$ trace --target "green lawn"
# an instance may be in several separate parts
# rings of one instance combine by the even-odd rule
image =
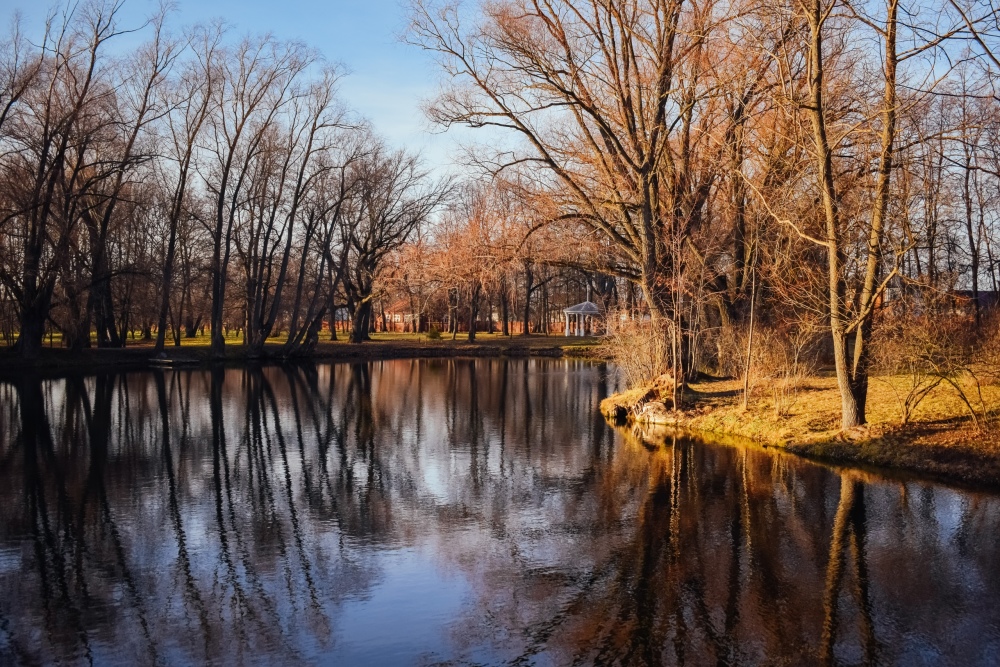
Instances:
[[[552,347],[557,346],[572,348],[588,348],[600,343],[602,339],[598,337],[580,337],[542,334],[505,336],[498,333],[491,334],[478,332],[474,343],[481,345],[497,345],[505,347],[530,348]],[[399,343],[444,346],[469,343],[467,333],[460,333],[453,339],[450,334],[442,334],[439,339],[432,339],[425,333],[398,333],[380,332],[371,334],[371,342],[376,343]],[[191,337],[181,336],[181,348],[205,348],[211,345],[211,335],[207,333]],[[330,345],[347,344],[349,335],[345,332],[338,332],[337,341],[330,341],[328,332],[323,332],[320,338],[320,345]],[[62,349],[62,334],[55,333],[44,338],[43,345],[46,348]],[[130,337],[126,340],[126,348],[145,348],[153,346],[154,341]],[[227,346],[240,347],[243,343],[243,336],[234,332],[225,337]],[[268,344],[280,345],[287,341],[287,332],[283,332],[278,335],[268,339]],[[176,349],[173,338],[168,334],[165,345],[167,349]],[[96,348],[96,336],[92,336],[92,346]]]

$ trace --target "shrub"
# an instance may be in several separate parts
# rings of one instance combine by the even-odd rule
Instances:
[[[441,333],[439,329],[435,326],[431,326],[428,331],[427,334],[428,339],[433,340],[437,340],[441,339]]]
[[[630,389],[648,383],[669,368],[670,360],[670,343],[665,329],[649,321],[617,320],[615,314],[609,314],[609,320],[618,322],[611,332],[605,337],[603,345],[619,369],[626,387]]]
[[[1000,385],[1000,315],[996,315],[982,324],[983,335],[977,342],[973,351],[973,362],[980,376],[987,385]]]
[[[901,390],[890,383],[899,403],[901,411],[901,423],[907,423],[920,403],[939,385],[945,384],[951,387],[966,406],[976,427],[980,427],[980,419],[963,385],[964,378],[970,379],[979,396],[978,401],[985,411],[978,377],[973,370],[975,343],[969,323],[961,316],[929,310],[919,315],[901,315],[883,318],[872,339],[872,367],[876,372],[905,378]]]
[[[770,397],[774,413],[780,417],[788,415],[795,404],[807,378],[815,372],[816,358],[814,347],[818,337],[818,328],[801,323],[797,326],[781,328],[759,325],[755,327],[748,369],[747,358],[749,327],[732,327],[719,335],[719,369],[727,376],[742,379],[747,389],[746,401],[748,406],[753,397],[763,394]]]

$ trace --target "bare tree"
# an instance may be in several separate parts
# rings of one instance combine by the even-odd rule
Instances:
[[[153,33],[151,41],[138,49],[118,65],[114,82],[115,115],[110,124],[116,135],[105,144],[110,150],[101,155],[99,178],[92,178],[87,198],[94,202],[81,209],[81,219],[87,231],[90,250],[90,278],[86,314],[81,320],[78,334],[74,339],[77,345],[89,341],[92,313],[96,327],[98,346],[122,347],[124,333],[117,330],[112,295],[112,272],[109,243],[109,233],[115,218],[116,208],[129,187],[138,166],[150,159],[152,146],[148,139],[148,127],[166,113],[163,96],[164,85],[180,51],[180,44],[165,33],[165,16],[162,12],[152,19]]]
[[[343,125],[342,112],[334,97],[337,73],[330,69],[323,78],[302,89],[292,88],[282,119],[284,123],[265,137],[255,162],[249,213],[239,226],[235,239],[243,264],[246,300],[246,336],[251,354],[259,354],[267,337],[271,335],[279,315],[294,241],[298,239],[296,226],[302,202],[318,179],[334,165],[322,158],[330,148],[335,136],[332,131]]]
[[[224,327],[227,285],[234,225],[241,210],[241,203],[248,195],[247,191],[254,163],[277,119],[293,94],[295,81],[316,60],[316,55],[299,43],[282,43],[266,35],[261,38],[244,38],[234,48],[226,49],[220,61],[220,75],[215,89],[217,110],[209,119],[209,140],[213,163],[205,177],[215,202],[212,219],[208,222],[213,241],[211,264],[212,275],[211,346],[213,355],[222,356],[225,348]]]
[[[193,56],[185,65],[177,78],[171,84],[168,100],[169,111],[166,117],[165,140],[170,167],[163,169],[163,179],[170,194],[168,202],[166,250],[162,266],[161,293],[155,349],[159,352],[163,349],[174,276],[178,229],[189,199],[189,187],[199,138],[207,119],[213,111],[215,100],[214,92],[218,70],[216,61],[223,32],[218,25],[208,29],[197,29],[189,36],[188,46]],[[175,326],[175,344],[180,345],[179,326]]]
[[[724,21],[712,1],[699,5],[678,0],[656,0],[642,5],[626,1],[590,2],[513,0],[485,5],[480,26],[464,28],[457,7],[418,0],[413,3],[411,41],[442,55],[445,70],[454,83],[429,109],[432,118],[443,125],[461,124],[512,131],[524,141],[513,150],[502,150],[482,160],[493,171],[520,166],[540,169],[534,177],[561,203],[558,219],[576,219],[604,236],[632,261],[622,275],[638,283],[655,318],[668,315],[673,303],[669,286],[676,263],[668,239],[676,235],[684,238],[703,211],[715,175],[693,168],[692,153],[700,148],[693,135],[709,117],[696,112],[707,94],[698,76],[707,36]]]
[[[25,359],[37,358],[58,278],[71,248],[73,228],[78,221],[82,183],[90,177],[88,161],[90,143],[105,120],[100,116],[103,101],[113,92],[100,82],[101,59],[105,45],[120,33],[117,22],[121,0],[70,7],[59,17],[52,15],[47,22],[41,48],[41,61],[30,88],[23,91],[15,108],[9,106],[4,124],[5,138],[13,149],[5,154],[9,182],[14,188],[3,218],[5,245],[1,278],[18,302],[20,324],[17,345]]]
[[[847,429],[865,423],[869,368],[868,346],[877,302],[897,271],[902,250],[897,250],[887,268],[883,249],[887,239],[886,219],[893,196],[890,188],[897,148],[898,74],[900,62],[932,50],[954,31],[934,34],[929,40],[923,27],[901,25],[899,20],[900,4],[898,0],[867,4],[841,4],[836,0],[802,0],[796,4],[808,30],[805,50],[804,95],[797,103],[809,121],[812,131],[812,157],[823,219],[822,232],[814,234],[787,219],[782,220],[793,226],[801,237],[822,247],[826,255],[826,289],[834,360],[841,397],[842,428]],[[864,220],[862,207],[849,208],[849,189],[856,186],[838,174],[835,156],[839,147],[849,141],[860,141],[854,128],[863,128],[877,138],[876,166],[868,220]],[[851,94],[861,97],[862,104],[875,84],[861,78],[865,71],[846,54],[842,44],[863,27],[872,30],[881,46],[881,94],[872,116],[841,111]],[[907,42],[914,45],[902,54],[898,49],[900,28],[907,28]],[[827,81],[832,66],[837,77],[835,85]],[[864,154],[854,154],[853,160],[864,159]],[[853,91],[843,87],[851,80]]]
[[[348,309],[352,317],[351,342],[358,343],[369,339],[369,330],[372,324],[374,288],[385,258],[404,244],[445,200],[450,190],[449,180],[434,181],[421,169],[418,158],[401,150],[391,151],[381,141],[372,138],[363,158],[355,163],[357,188],[342,220],[341,241],[345,249],[345,263],[342,279]]]

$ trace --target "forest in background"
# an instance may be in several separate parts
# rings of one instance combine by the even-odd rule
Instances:
[[[121,347],[136,339],[154,339],[158,350],[206,327],[216,355],[224,353],[226,331],[238,330],[250,355],[280,331],[286,354],[306,352],[331,333],[337,312],[350,318],[350,339],[359,343],[391,311],[405,309],[414,328],[478,329],[547,331],[563,308],[589,297],[609,312],[609,324],[630,346],[654,337],[658,363],[679,379],[705,370],[749,377],[753,365],[793,378],[828,363],[837,371],[844,429],[863,424],[872,372],[909,373],[912,402],[928,387],[998,367],[995,307],[1000,293],[1000,117],[996,87],[1000,14],[989,2],[792,0],[769,3],[705,0],[501,0],[474,5],[414,0],[406,40],[439,56],[443,87],[426,112],[435,124],[486,128],[486,139],[461,156],[459,173],[442,177],[405,149],[391,147],[336,94],[340,72],[311,47],[269,36],[242,36],[220,24],[180,27],[165,10],[142,26],[120,26],[121,0],[94,0],[53,12],[42,35],[24,35],[16,23],[0,49],[0,334],[26,358],[39,356],[46,333],[58,332],[65,347]],[[121,48],[123,34],[144,36],[141,47]]]

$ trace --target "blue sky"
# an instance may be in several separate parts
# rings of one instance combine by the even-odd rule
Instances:
[[[171,24],[178,26],[223,17],[239,33],[272,33],[281,38],[299,39],[321,50],[327,59],[343,64],[350,74],[341,81],[341,96],[348,105],[372,121],[377,131],[393,144],[421,152],[428,166],[435,168],[447,167],[454,149],[457,136],[434,134],[420,110],[420,102],[434,95],[440,77],[432,56],[415,47],[399,42],[399,36],[406,27],[407,11],[402,0],[173,0],[176,10]],[[5,22],[16,9],[23,15],[29,34],[36,35],[46,12],[54,4],[43,0],[0,0]],[[158,6],[153,0],[126,0],[125,23],[139,22]]]

